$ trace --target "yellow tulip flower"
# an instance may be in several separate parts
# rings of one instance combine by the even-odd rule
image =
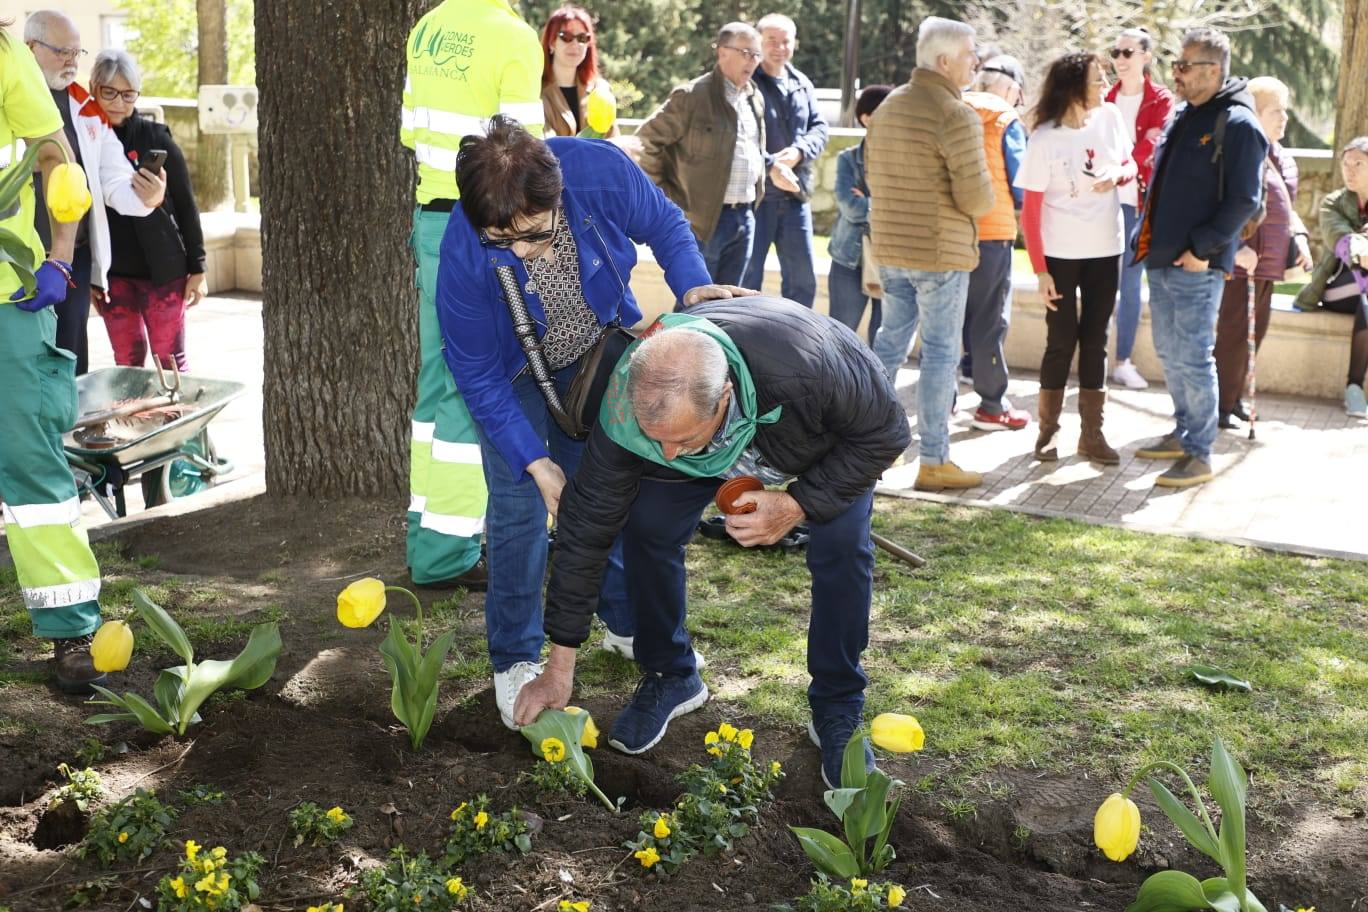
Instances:
[[[573,715],[583,713],[587,716],[584,729],[581,734],[581,746],[587,749],[593,749],[597,747],[599,732],[591,716],[578,706],[566,706],[564,711]]]
[[[874,719],[871,726],[871,736],[874,743],[881,748],[897,753],[906,753],[920,751],[924,745],[925,735],[916,718],[909,715],[893,713],[883,713]]]
[[[47,206],[54,218],[61,223],[70,223],[79,221],[90,208],[92,201],[86,175],[81,166],[74,162],[66,162],[55,167],[45,183]]]
[[[650,847],[635,852],[634,857],[638,859],[644,868],[650,868],[660,861],[660,855],[654,847]]]
[[[104,623],[96,633],[91,644],[90,651],[95,669],[100,672],[118,672],[124,670],[129,664],[134,644],[134,636],[128,624],[123,621],[112,620]]]
[[[548,761],[552,763],[560,762],[564,760],[566,755],[566,750],[565,745],[559,738],[549,737],[542,740],[540,747],[543,757]]]
[[[588,96],[586,103],[585,122],[589,129],[602,136],[607,134],[611,129],[616,119],[616,101],[610,91],[600,86]]]
[[[656,819],[653,829],[653,836],[657,839],[666,839],[672,834],[666,817],[662,815]]]
[[[899,885],[894,884],[890,886],[887,895],[887,906],[890,908],[896,908],[901,906],[906,896],[906,891]]]
[[[340,623],[349,628],[364,628],[373,623],[385,609],[386,605],[385,585],[381,580],[373,578],[363,578],[350,584],[337,596],[337,616]]]
[[[1138,808],[1133,801],[1119,793],[1113,793],[1099,806],[1094,819],[1094,842],[1111,861],[1121,862],[1134,852],[1138,843],[1141,820]]]

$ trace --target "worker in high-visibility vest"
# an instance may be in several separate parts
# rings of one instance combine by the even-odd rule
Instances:
[[[80,522],[80,508],[73,477],[62,447],[62,436],[76,420],[75,355],[54,345],[57,319],[52,306],[67,297],[78,222],[51,220],[51,250],[45,251],[34,225],[35,198],[31,180],[26,174],[17,201],[0,210],[0,230],[27,247],[37,265],[34,290],[27,292],[9,257],[0,261],[0,444],[0,480],[5,536],[35,637],[54,640],[56,685],[65,692],[84,693],[105,677],[93,667],[90,641],[100,622],[100,572]],[[31,50],[0,27],[0,167],[22,167],[19,139],[29,144],[46,139],[35,163],[46,187],[51,187],[54,170],[65,160],[58,144],[69,151],[60,112]]]
[[[416,258],[419,307],[420,366],[411,442],[411,497],[408,515],[407,559],[413,581],[417,586],[450,584],[482,589],[488,577],[479,544],[484,521],[486,490],[475,427],[444,359],[435,303],[439,246],[459,194],[455,177],[456,154],[463,136],[484,133],[487,120],[498,112],[514,118],[539,137],[542,125],[541,79],[545,57],[537,35],[503,0],[446,0],[419,20],[406,44],[407,75],[403,96],[401,142],[414,151],[418,166],[417,205],[410,242]]]

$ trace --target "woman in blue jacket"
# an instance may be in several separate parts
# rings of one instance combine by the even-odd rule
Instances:
[[[869,193],[865,178],[863,139],[858,145],[844,150],[838,154],[835,193],[838,210],[828,246],[831,263],[828,276],[830,317],[857,331],[867,304],[871,307],[868,338],[871,345],[881,321],[881,299],[866,296],[863,285],[863,241],[869,230]],[[871,85],[862,90],[855,107],[856,121],[865,128],[873,112],[893,88],[886,85]]]
[[[479,448],[489,494],[486,522],[489,581],[485,604],[487,636],[498,708],[504,725],[513,729],[513,706],[520,688],[539,674],[543,640],[542,589],[547,557],[546,516],[556,514],[561,488],[578,467],[584,446],[560,430],[529,371],[495,269],[511,268],[560,393],[563,398],[582,360],[610,324],[633,326],[642,316],[627,281],[636,262],[636,242],[650,246],[669,286],[684,306],[743,293],[738,287],[713,285],[686,218],[619,149],[607,142],[569,138],[535,139],[513,120],[500,116],[490,121],[488,133],[463,140],[456,165],[461,205],[453,211],[441,247],[436,301],[447,363],[479,430]],[[604,646],[631,657],[634,621],[626,596],[619,542],[604,581],[598,611],[610,630]]]

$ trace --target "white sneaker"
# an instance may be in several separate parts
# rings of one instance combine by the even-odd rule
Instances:
[[[515,664],[504,672],[495,672],[494,677],[495,700],[503,723],[509,730],[518,731],[518,727],[514,722],[513,712],[518,695],[523,687],[538,677],[544,668],[540,663],[521,662]]]
[[[619,654],[631,661],[635,661],[634,652],[634,637],[616,635],[610,629],[605,635],[600,645],[601,649]],[[701,671],[707,665],[706,660],[702,653],[695,648],[694,654],[697,671]]]
[[[1116,367],[1113,374],[1113,380],[1127,388],[1137,390],[1146,388],[1150,386],[1129,358],[1120,362]]]

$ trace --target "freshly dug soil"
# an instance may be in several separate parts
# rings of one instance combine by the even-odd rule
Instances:
[[[712,704],[673,723],[664,742],[641,758],[602,749],[592,752],[599,785],[611,797],[626,796],[626,812],[615,816],[594,801],[543,797],[519,775],[535,763],[525,739],[499,724],[488,679],[444,681],[437,719],[421,752],[415,754],[389,712],[389,683],[375,649],[385,630],[343,631],[334,620],[335,592],[362,574],[405,583],[403,503],[283,501],[262,498],[135,527],[120,542],[128,557],[157,556],[159,569],[138,575],[151,583],[174,575],[226,594],[212,601],[212,613],[248,619],[270,605],[284,606],[283,651],[273,681],[241,698],[213,701],[184,741],[153,738],[126,724],[90,729],[81,703],[32,687],[0,688],[0,714],[30,725],[28,734],[0,739],[0,904],[18,912],[59,910],[75,886],[103,874],[93,863],[52,848],[83,823],[44,819],[57,763],[73,759],[93,732],[111,748],[97,766],[115,798],[140,786],[183,808],[168,848],[139,864],[116,867],[109,890],[86,908],[128,910],[177,862],[183,839],[265,855],[263,909],[294,910],[343,896],[360,868],[377,863],[395,845],[440,855],[449,809],[481,792],[500,810],[517,806],[542,820],[530,856],[489,856],[467,865],[462,875],[477,888],[469,908],[480,910],[553,910],[559,898],[591,899],[595,910],[705,910],[765,907],[804,894],[813,871],[787,826],[830,826],[833,821],[822,802],[817,756],[803,732],[756,727],[756,754],[781,761],[788,775],[751,833],[729,855],[696,859],[671,878],[644,874],[622,844],[636,835],[641,810],[668,807],[679,792],[674,776],[702,759],[703,734],[723,720],[748,725]],[[1207,877],[1218,872],[1188,850],[1154,805],[1141,804],[1150,833],[1134,861],[1111,865],[1091,845],[1091,815],[1112,785],[1065,774],[1003,770],[993,794],[968,818],[951,823],[936,796],[909,788],[891,839],[898,859],[876,879],[897,881],[909,890],[905,908],[943,912],[1125,909],[1144,875],[1170,865]],[[1368,840],[1361,820],[1336,820],[1324,808],[1269,808],[1289,825],[1275,832],[1254,825],[1250,883],[1271,911],[1315,899],[1319,912],[1349,912],[1368,889]],[[288,832],[288,810],[303,801],[344,806],[357,825],[332,847],[293,847]],[[459,608],[459,642],[482,643],[481,596],[467,595]],[[946,767],[947,761],[898,758],[883,765],[909,784]],[[149,692],[156,668],[142,654],[114,687]],[[583,700],[605,731],[626,694]],[[224,791],[221,805],[185,805],[176,795],[200,784]],[[724,684],[726,669],[713,668],[709,679]],[[212,657],[233,654],[240,642],[216,650]],[[346,898],[348,911],[365,906]]]

